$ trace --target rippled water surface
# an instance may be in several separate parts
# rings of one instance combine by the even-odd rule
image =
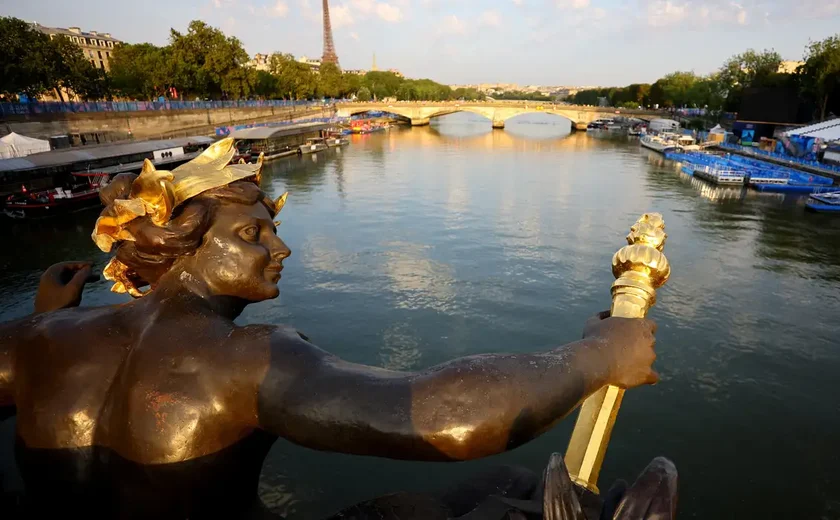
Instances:
[[[294,252],[286,264],[279,299],[249,307],[242,322],[291,323],[322,347],[351,361],[398,369],[419,369],[471,353],[540,350],[578,339],[586,317],[609,306],[610,260],[632,223],[642,212],[654,210],[664,214],[669,236],[666,252],[674,272],[651,316],[659,322],[657,367],[663,378],[658,386],[632,390],[625,398],[601,477],[602,487],[616,478],[632,479],[656,454],[671,457],[680,471],[680,518],[840,518],[840,406],[838,400],[840,285],[840,218],[805,213],[802,198],[714,188],[680,174],[674,166],[632,142],[568,133],[568,123],[548,116],[525,116],[510,121],[505,131],[491,131],[489,121],[458,113],[433,121],[433,126],[353,138],[349,148],[272,163],[264,175],[271,192],[291,191],[279,232]],[[521,464],[540,471],[552,451],[564,451],[573,423],[572,416],[543,437],[504,456],[462,464],[413,463],[313,452],[279,440],[263,469],[263,498],[295,518],[311,518],[377,495],[398,490],[436,489],[495,463]],[[3,224],[0,320],[29,313],[39,271],[58,260],[92,258],[105,265],[89,237],[96,213],[87,212],[56,221]],[[122,301],[103,280],[86,292],[86,305]]]

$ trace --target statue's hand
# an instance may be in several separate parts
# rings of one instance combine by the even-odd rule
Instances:
[[[99,276],[92,273],[91,262],[62,262],[50,266],[41,277],[35,300],[35,312],[40,313],[71,307],[75,307],[80,304],[83,290],[86,283],[99,280]]]
[[[609,383],[624,388],[630,388],[646,384],[654,384],[659,381],[659,376],[651,367],[657,356],[654,352],[656,325],[652,320],[644,319],[610,318],[608,312],[599,314],[587,321],[584,332],[584,338],[597,341],[599,349],[605,354],[609,368]]]

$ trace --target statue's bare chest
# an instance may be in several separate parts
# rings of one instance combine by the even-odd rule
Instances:
[[[188,460],[213,453],[235,443],[251,432],[256,421],[255,392],[243,387],[241,379],[228,371],[233,368],[212,351],[184,348],[172,356],[163,349],[144,349],[130,350],[123,359],[99,359],[95,364],[81,359],[53,378],[48,388],[30,392],[31,405],[21,407],[20,425],[21,437],[32,447],[59,449],[95,446],[109,448],[125,458],[140,463],[168,463]]]

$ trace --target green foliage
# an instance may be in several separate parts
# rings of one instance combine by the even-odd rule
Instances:
[[[694,100],[689,96],[700,78],[692,72],[675,72],[665,76],[658,81],[663,89],[665,105],[675,107],[693,106],[696,100]]]
[[[346,93],[347,89],[345,78],[345,74],[343,74],[336,64],[329,63],[325,63],[320,66],[317,91],[318,97],[329,98],[337,98],[341,97]]]
[[[234,37],[227,37],[219,30],[209,26],[203,22],[195,20],[190,23],[186,33],[182,34],[172,28],[170,36],[171,60],[173,64],[175,83],[186,96],[203,96],[215,99],[248,97],[251,93],[256,79],[254,70],[242,66],[248,61],[248,55],[239,40]]]
[[[139,44],[122,44],[113,51],[110,61],[110,74],[114,88],[122,97],[137,99],[154,99],[165,94],[170,87],[175,86],[174,77],[174,70],[170,47],[161,48],[148,43]]]
[[[452,95],[454,99],[468,101],[481,101],[485,99],[485,95],[481,92],[474,88],[458,88],[453,91]]]
[[[269,72],[274,75],[278,82],[278,96],[285,99],[310,99],[314,97],[317,85],[316,76],[306,64],[296,61],[291,54],[273,53],[269,59]]]
[[[4,50],[0,58],[0,92],[6,97],[12,99],[20,92],[34,99],[50,90],[54,90],[63,99],[62,89],[72,90],[85,99],[96,99],[109,96],[108,80],[103,71],[95,68],[84,56],[81,49],[68,39],[60,36],[52,40],[48,36],[22,20],[3,16],[0,20],[0,44]]]
[[[254,88],[254,95],[262,99],[272,99],[280,96],[279,85],[279,79],[268,71],[260,70],[256,72]]]
[[[525,92],[513,90],[495,94],[492,97],[499,100],[515,100],[538,101],[551,101],[551,97],[537,92]]]
[[[831,106],[840,113],[840,33],[819,42],[811,42],[806,50],[805,63],[799,68],[798,73],[803,94],[814,100],[818,108],[820,120],[825,118]]]
[[[363,102],[367,102],[371,100],[372,96],[370,91],[367,87],[361,86],[358,90],[356,94],[356,100]]]
[[[52,52],[49,38],[26,22],[17,18],[4,17],[0,19],[0,45],[4,51],[0,55],[0,92],[9,97],[13,97],[16,93],[23,93],[31,97],[35,97],[54,86],[50,84],[49,58]]]
[[[727,60],[719,70],[716,76],[716,89],[723,99],[723,108],[730,111],[736,111],[740,106],[744,90],[748,88],[772,86],[778,75],[778,70],[782,60],[780,54],[772,50],[765,50],[760,52],[750,49],[743,53],[734,56]]]
[[[699,76],[692,72],[674,72],[661,78],[651,85],[647,84],[633,84],[620,88],[604,88],[583,90],[570,97],[569,102],[586,105],[598,105],[600,98],[607,98],[611,106],[630,108],[631,101],[635,106],[652,107],[676,107],[707,108],[714,113],[723,110],[733,111],[738,109],[744,88],[752,87],[785,86],[790,84],[792,76],[777,73],[782,60],[779,54],[771,50],[759,51],[749,50],[727,60],[719,71],[708,76]]]

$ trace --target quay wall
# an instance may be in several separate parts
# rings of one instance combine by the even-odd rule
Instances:
[[[168,110],[124,112],[53,113],[4,116],[0,123],[0,136],[13,132],[40,139],[47,139],[51,136],[73,134],[85,135],[99,142],[119,141],[131,137],[135,139],[148,139],[174,137],[189,135],[211,135],[216,127],[253,122],[286,121],[308,117],[330,117],[334,111],[332,107],[272,107],[241,107],[188,110]]]

